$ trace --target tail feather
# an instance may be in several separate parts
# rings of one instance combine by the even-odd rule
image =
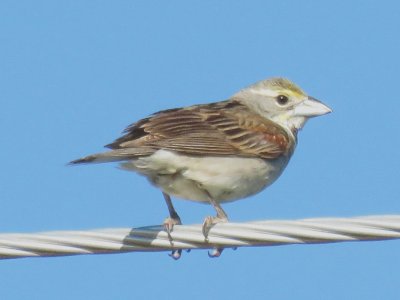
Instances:
[[[126,149],[120,149],[94,154],[81,158],[72,161],[67,164],[72,165],[81,164],[96,163],[101,163],[112,162],[123,161],[137,158],[139,157],[151,155],[156,150],[149,148],[128,148]]]

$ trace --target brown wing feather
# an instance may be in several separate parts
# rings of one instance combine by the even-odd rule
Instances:
[[[188,155],[233,155],[249,157],[260,157],[268,159],[275,158],[281,155],[287,155],[293,147],[287,134],[283,128],[253,113],[240,103],[232,101],[221,102],[159,112],[130,126],[124,131],[125,135],[106,146],[112,149],[147,147],[154,149],[165,149]]]

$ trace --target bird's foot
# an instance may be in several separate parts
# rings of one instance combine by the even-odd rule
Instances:
[[[163,224],[164,228],[168,235],[171,240],[171,233],[175,225],[181,225],[182,223],[179,217],[173,217],[175,218],[169,217],[165,219]]]
[[[203,223],[202,230],[202,232],[206,240],[208,240],[208,234],[210,230],[215,224],[228,222],[228,218],[227,217],[215,216],[210,216],[206,217]]]
[[[228,219],[225,217],[216,217],[208,216],[204,221],[202,231],[204,236],[207,241],[208,239],[208,235],[209,231],[214,225],[219,223],[228,222]],[[212,251],[208,251],[208,256],[211,258],[215,258],[220,257],[224,249],[222,248],[213,248]]]
[[[169,217],[165,219],[163,224],[164,226],[164,228],[168,235],[168,237],[172,244],[172,238],[171,233],[175,225],[181,225],[182,223],[179,217],[173,217],[175,218]],[[175,260],[177,260],[181,257],[182,251],[181,249],[176,249],[178,250],[174,250],[168,255],[171,257]]]

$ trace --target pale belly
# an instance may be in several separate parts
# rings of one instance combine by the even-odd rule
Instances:
[[[135,171],[145,176],[155,185],[168,194],[177,197],[193,201],[208,202],[209,195],[218,202],[226,202],[233,201],[250,196],[259,192],[276,180],[288,163],[288,158],[284,157],[267,161],[262,159],[254,158],[212,157],[194,157],[178,155],[172,152],[164,150],[159,150],[151,156],[130,161],[121,164],[122,168],[129,170]]]

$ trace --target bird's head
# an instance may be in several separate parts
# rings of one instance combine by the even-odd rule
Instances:
[[[232,98],[242,103],[258,114],[279,124],[284,127],[294,131],[300,130],[309,118],[326,114],[332,111],[330,108],[314,98],[309,96],[300,88],[288,79],[280,78],[273,78],[261,81],[247,87],[232,96]]]

